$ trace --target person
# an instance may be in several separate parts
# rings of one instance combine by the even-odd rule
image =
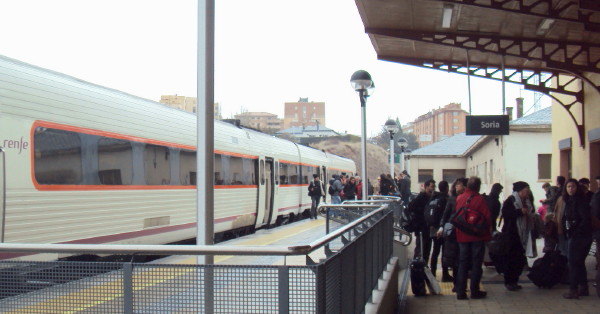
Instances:
[[[552,186],[546,194],[546,198],[543,203],[544,204],[548,205],[547,210],[547,212],[554,212],[556,208],[556,204],[558,200],[562,193],[562,185],[563,187],[565,181],[565,177],[563,176],[557,176],[556,181],[556,186]]]
[[[548,213],[548,208],[549,206],[545,199],[540,200],[541,205],[542,204],[538,209],[537,211],[540,216],[542,220],[542,221],[546,221],[545,218],[547,211]],[[546,182],[542,185],[543,190],[545,191],[546,197],[548,197],[551,186],[550,183]]]
[[[425,208],[434,194],[436,185],[435,180],[429,179],[424,184],[424,189],[409,205],[409,210],[415,214],[415,224],[417,230],[415,233],[416,245],[414,253],[414,258],[421,256],[427,265],[428,264],[431,248],[431,241],[429,229],[425,221],[424,214]]]
[[[600,187],[593,196],[590,204],[591,208],[591,215],[593,230],[593,238],[596,242],[596,253],[595,255],[597,268],[596,269],[596,275],[595,279],[597,296],[600,297],[600,268],[597,266],[600,265],[600,251],[598,248],[598,243],[600,243]],[[600,176],[596,177],[597,182],[600,180]]]
[[[459,258],[458,277],[456,280],[456,291],[458,300],[463,300],[468,299],[466,291],[468,272],[468,267],[471,267],[470,296],[473,299],[482,299],[487,296],[487,292],[480,290],[480,283],[483,271],[482,267],[485,250],[485,243],[491,239],[491,215],[484,198],[479,192],[481,185],[481,179],[472,175],[467,182],[467,187],[463,193],[457,197],[455,212],[466,206],[469,201],[468,209],[479,213],[487,222],[489,228],[483,235],[479,236],[470,235],[457,228],[456,233],[457,241],[459,245]]]
[[[513,183],[513,191],[512,195],[508,196],[502,205],[502,214],[504,221],[502,232],[509,235],[508,254],[503,258],[504,264],[502,268],[504,271],[504,283],[507,290],[512,291],[517,291],[523,288],[518,283],[519,278],[524,269],[527,264],[526,253],[527,250],[533,251],[533,247],[535,239],[532,234],[533,226],[533,219],[532,217],[535,213],[534,208],[529,196],[530,187],[528,183],[521,181]]]
[[[350,177],[347,181],[343,188],[344,196],[344,200],[355,200],[356,198],[356,189],[357,183],[356,185],[356,180],[354,177]]]
[[[429,231],[429,235],[432,240],[432,249],[430,265],[431,271],[435,277],[437,267],[437,262],[441,249],[442,249],[444,240],[442,236],[437,234],[438,229],[441,227],[441,221],[447,202],[449,189],[449,185],[447,181],[440,181],[438,185],[439,192],[434,192],[427,207],[433,209],[432,217],[434,221],[428,222]],[[448,265],[442,261],[442,278],[448,280],[450,276],[448,272]],[[432,207],[432,201],[434,202]]]
[[[458,243],[456,239],[456,232],[447,235],[443,235],[444,230],[443,227],[446,223],[450,223],[451,216],[455,210],[456,204],[456,197],[464,192],[468,180],[465,178],[457,178],[453,183],[450,190],[450,195],[447,201],[443,216],[442,215],[441,226],[438,230],[437,236],[444,236],[444,244],[442,254],[442,264],[445,264],[452,268],[453,276],[442,276],[442,282],[453,282],[454,286],[452,291],[456,293],[456,280],[458,272],[458,260],[459,250]]]
[[[597,192],[600,191],[600,176],[596,176],[595,178],[597,190]]]
[[[410,200],[411,192],[410,187],[411,189],[411,183],[410,176],[406,170],[403,170],[400,175],[401,175],[401,178],[399,186],[400,191],[400,197],[404,204],[408,204]]]
[[[563,202],[561,210],[562,217],[561,222],[567,241],[568,252],[567,252],[569,276],[569,291],[562,296],[567,299],[577,299],[581,296],[589,296],[589,290],[587,280],[587,273],[585,264],[585,260],[590,249],[592,241],[592,227],[590,207],[587,203],[577,180],[573,179],[569,179],[563,192],[562,196]]]
[[[590,191],[590,180],[587,178],[580,178],[578,182],[579,186],[579,187],[582,191],[582,194],[586,202],[589,204],[591,201],[594,193]]]
[[[308,188],[308,195],[311,197],[312,203],[311,202],[310,217],[312,219],[317,219],[317,208],[319,205],[321,198],[325,196],[325,190],[324,186],[320,181],[318,174],[313,174],[313,181],[310,182]]]
[[[356,186],[355,193],[357,201],[362,199],[362,185],[363,183],[360,177],[358,176],[355,177],[356,181]]]
[[[398,189],[396,185],[395,181],[391,174],[387,174],[386,177],[389,183],[390,183],[390,187],[391,191],[390,190],[390,195],[394,195],[396,194]]]
[[[386,175],[382,173],[379,177],[379,183],[380,187],[379,194],[382,195],[390,195],[392,192],[392,184],[388,179]]]
[[[331,195],[331,203],[334,204],[340,204],[342,203],[340,195],[340,193],[343,189],[343,185],[341,181],[339,176],[335,175],[334,174],[333,180],[334,181],[330,183],[332,188],[333,193]]]
[[[374,187],[371,182],[369,178],[367,182],[368,186],[367,187],[368,191],[368,195],[374,195],[375,193]]]
[[[486,203],[490,211],[492,220],[492,226],[493,230],[497,230],[497,220],[500,214],[501,204],[499,198],[501,192],[502,194],[503,186],[499,183],[494,183],[490,191],[489,195],[485,196]]]

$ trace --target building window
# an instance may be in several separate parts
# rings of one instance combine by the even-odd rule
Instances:
[[[551,180],[551,154],[538,154],[538,180]]]
[[[453,123],[458,123],[458,119],[454,118],[453,121]]]
[[[442,176],[443,180],[451,184],[457,179],[459,178],[466,177],[466,170],[464,169],[443,169],[442,172]]]
[[[196,172],[197,174],[196,168],[197,164],[196,157],[196,152],[189,150],[181,150],[179,158],[180,176],[180,183],[183,185],[196,185]],[[216,154],[215,157],[216,160]]]
[[[455,130],[459,129],[459,127],[457,126],[453,126],[454,131]]]
[[[433,169],[419,169],[418,172],[418,183],[424,183],[425,181],[433,179]]]
[[[458,114],[460,113],[456,112],[451,113],[454,115],[452,116],[458,116]]]

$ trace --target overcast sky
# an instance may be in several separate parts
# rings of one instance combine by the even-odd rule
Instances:
[[[271,112],[283,117],[283,104],[304,97],[326,104],[326,125],[338,131],[360,134],[360,108],[358,96],[350,87],[349,79],[353,72],[360,69],[368,70],[376,84],[375,94],[367,101],[367,124],[369,136],[379,131],[388,117],[398,117],[403,125],[428,111],[458,101],[468,110],[467,77],[462,75],[379,61],[352,0],[216,0],[215,101],[221,104],[224,117],[229,117],[242,110]],[[197,0],[0,0],[0,54],[158,102],[160,95],[175,94],[196,97]],[[501,114],[502,103],[501,82],[472,78],[473,114]],[[507,84],[507,106],[513,106],[518,95],[525,97],[525,111],[533,106],[533,93],[521,90],[519,85]],[[550,105],[547,99],[541,107]]]

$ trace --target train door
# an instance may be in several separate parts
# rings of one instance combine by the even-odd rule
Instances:
[[[271,218],[273,209],[273,191],[274,187],[273,176],[273,158],[267,158],[259,160],[259,189],[258,207],[256,227],[260,227],[268,224]]]

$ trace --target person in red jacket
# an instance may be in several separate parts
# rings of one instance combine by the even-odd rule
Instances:
[[[475,236],[467,234],[456,228],[456,235],[459,246],[459,265],[456,291],[457,295],[457,299],[462,300],[467,299],[466,291],[468,266],[471,265],[471,275],[470,290],[472,299],[481,299],[486,297],[487,293],[480,290],[480,283],[483,271],[482,268],[485,250],[485,243],[491,239],[491,225],[492,227],[491,215],[483,196],[479,194],[481,183],[480,178],[474,176],[469,178],[465,191],[457,197],[455,210],[458,210],[465,206],[468,200],[470,199],[468,208],[473,211],[477,211],[483,215],[488,223],[489,229],[483,236]]]

